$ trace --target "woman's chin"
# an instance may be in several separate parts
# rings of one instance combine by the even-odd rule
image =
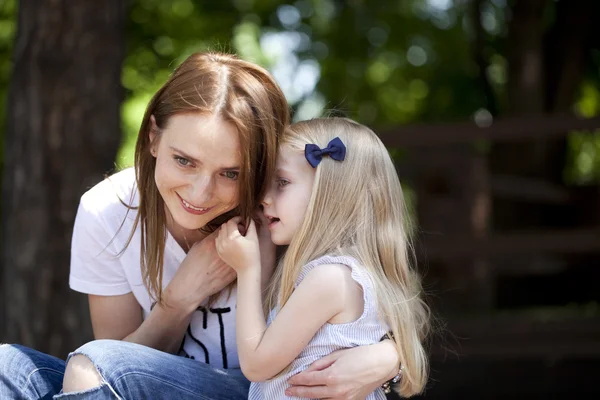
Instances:
[[[191,231],[200,229],[210,222],[214,217],[208,214],[200,215],[193,215],[185,213],[179,213],[175,215],[171,214],[176,225],[182,229]]]

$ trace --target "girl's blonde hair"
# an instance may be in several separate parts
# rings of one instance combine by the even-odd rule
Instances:
[[[166,83],[161,87],[148,104],[140,129],[135,150],[135,169],[140,201],[135,221],[127,244],[128,246],[139,223],[141,230],[141,266],[144,282],[152,297],[162,302],[162,284],[164,253],[167,234],[165,206],[154,180],[156,161],[150,151],[151,115],[155,118],[159,136],[172,116],[184,113],[216,114],[235,126],[239,134],[241,154],[241,167],[238,182],[238,193],[239,203],[236,209],[211,221],[204,229],[211,231],[236,214],[248,222],[259,205],[275,167],[278,138],[289,123],[289,108],[283,93],[268,71],[257,65],[240,59],[233,55],[213,52],[193,54],[177,67]],[[209,304],[213,303],[219,293],[209,298]]]
[[[312,193],[304,220],[289,246],[276,272],[267,296],[266,308],[271,309],[278,305],[282,307],[290,297],[302,266],[319,257],[328,254],[348,255],[355,258],[367,268],[373,278],[380,315],[393,333],[403,371],[398,393],[406,397],[422,392],[428,377],[428,362],[423,343],[429,327],[429,309],[422,300],[420,279],[410,265],[412,246],[409,238],[408,217],[400,183],[392,161],[384,145],[372,130],[351,120],[342,118],[326,118],[295,123],[286,130],[279,144],[301,152],[307,143],[315,144],[322,148],[326,147],[331,139],[339,137],[347,148],[345,161],[339,162],[325,156],[316,168]]]

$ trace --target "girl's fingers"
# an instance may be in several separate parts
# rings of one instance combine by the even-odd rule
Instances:
[[[256,239],[257,237],[257,231],[255,222],[251,218],[248,228],[248,232],[246,233],[246,237],[252,239]]]

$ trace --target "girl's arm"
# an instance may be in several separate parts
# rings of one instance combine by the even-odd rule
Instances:
[[[234,219],[222,226],[217,241],[217,249],[221,258],[237,271],[238,277],[236,327],[238,354],[242,370],[248,379],[254,381],[264,381],[276,375],[294,360],[323,325],[343,310],[347,295],[344,276],[349,273],[348,268],[340,265],[325,265],[317,267],[310,271],[267,329],[263,312],[261,290],[261,270],[260,255],[256,230],[252,221],[245,237],[240,234],[238,227],[239,220]]]
[[[257,228],[257,234],[259,243],[261,263],[261,270],[262,292],[265,293],[269,284],[275,268],[277,260],[276,259],[276,253],[277,249],[275,244],[271,240],[270,232],[268,228],[268,222],[264,216],[263,212],[259,211],[256,215],[260,224]]]
[[[323,325],[343,310],[345,302],[344,274],[348,274],[347,267],[340,265],[323,265],[313,269],[296,289],[285,305],[278,313],[267,329],[263,313],[258,268],[248,268],[238,272],[237,340],[240,363],[244,374],[250,381],[265,381],[279,373],[297,357]]]

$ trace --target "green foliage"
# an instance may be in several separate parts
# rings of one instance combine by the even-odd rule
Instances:
[[[147,102],[177,64],[193,52],[203,50],[233,51],[270,69],[284,90],[295,111],[296,120],[326,113],[345,114],[376,127],[415,122],[447,122],[467,119],[489,107],[489,99],[485,98],[473,52],[473,24],[469,3],[446,0],[356,0],[298,0],[291,2],[276,0],[235,0],[213,1],[181,0],[131,0],[129,5],[126,29],[127,53],[122,72],[122,83],[127,93],[122,108],[123,143],[116,163],[121,166],[131,165],[138,128]],[[484,54],[489,63],[485,73],[491,85],[500,112],[506,109],[507,62],[505,40],[508,28],[506,23],[507,5],[505,0],[489,0],[484,2],[481,20],[485,36]],[[565,171],[566,180],[575,184],[597,182],[600,176],[599,135],[575,134],[570,137],[569,167]],[[0,7],[0,128],[4,120],[5,101],[9,78],[12,43],[14,38],[17,1],[5,0]],[[579,97],[574,106],[576,111],[588,117],[598,114],[600,101],[598,71],[600,52],[595,52]]]
[[[594,132],[574,132],[569,135],[568,140],[569,145],[567,157],[568,161],[567,167],[565,171],[565,179],[568,183],[577,185],[586,184],[592,184],[600,182],[600,131]],[[577,113],[587,118],[597,116],[600,112],[600,91],[596,83],[588,80],[583,83],[579,99],[574,106]]]
[[[129,15],[126,28],[127,46],[127,54],[122,71],[122,83],[127,93],[122,108],[123,143],[117,159],[117,166],[122,167],[133,163],[133,152],[139,127],[146,105],[153,94],[166,80],[173,69],[187,57],[194,52],[206,50],[237,52],[246,59],[250,59],[265,65],[266,61],[262,55],[258,41],[261,12],[263,17],[273,12],[275,3],[271,1],[242,1],[203,2],[187,0],[138,0],[130,2]]]

